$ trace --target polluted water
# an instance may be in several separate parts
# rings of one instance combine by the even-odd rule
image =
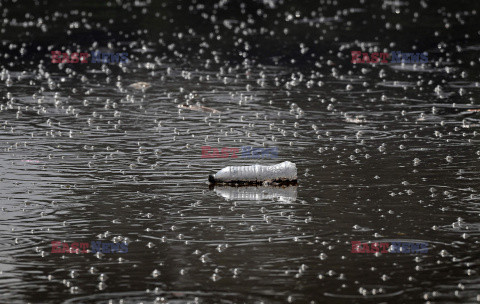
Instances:
[[[247,1],[155,1],[151,0],[69,1],[0,1],[0,303],[468,303],[480,303],[479,275],[480,229],[480,85],[479,72],[480,6],[474,1],[346,1],[330,0],[308,1],[269,0]],[[228,167],[273,166],[287,162],[294,165],[297,184],[210,184],[208,177]],[[250,149],[264,152],[254,155],[242,153]]]

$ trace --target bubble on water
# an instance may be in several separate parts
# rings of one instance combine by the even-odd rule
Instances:
[[[155,269],[152,273],[152,277],[155,278],[159,277],[161,273],[160,272],[159,270]]]
[[[98,276],[98,280],[102,282],[105,282],[108,278],[108,276],[106,274],[102,273]]]

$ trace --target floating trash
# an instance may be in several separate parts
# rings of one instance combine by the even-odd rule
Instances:
[[[209,175],[209,183],[221,183],[244,184],[273,184],[290,183],[295,184],[297,181],[297,169],[295,164],[288,161],[286,161],[275,165],[266,166],[257,164],[249,166],[229,166],[219,171],[213,175]]]

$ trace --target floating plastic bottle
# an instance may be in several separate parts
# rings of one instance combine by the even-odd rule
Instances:
[[[244,183],[248,184],[279,183],[296,183],[297,179],[297,169],[295,164],[288,161],[277,164],[268,166],[256,164],[249,166],[229,166],[219,171],[213,175],[209,175],[209,183]]]

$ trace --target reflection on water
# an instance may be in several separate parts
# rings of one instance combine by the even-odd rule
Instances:
[[[0,56],[0,303],[334,303],[357,302],[414,303],[422,301],[472,303],[478,300],[480,185],[478,46],[478,11],[470,1],[388,2],[364,1],[221,1],[212,3],[161,1],[89,1],[75,2],[2,1]],[[239,187],[217,186],[209,190],[208,175],[228,166],[277,163],[293,161],[298,167],[298,186],[281,187]],[[420,241],[430,244],[427,254],[351,254],[351,241]],[[428,64],[351,64],[351,50],[369,52],[416,51],[429,53]],[[50,51],[87,52],[129,53],[128,64],[51,64]],[[51,253],[51,241],[84,242],[128,242],[128,254]],[[243,146],[278,148],[278,159],[202,158],[202,146],[239,148]]]
[[[213,187],[216,194],[222,197],[227,200],[250,201],[272,200],[278,202],[282,202],[286,203],[295,201],[297,196],[297,190],[298,186],[251,186],[243,186],[239,187],[231,186],[221,186],[217,185]]]

